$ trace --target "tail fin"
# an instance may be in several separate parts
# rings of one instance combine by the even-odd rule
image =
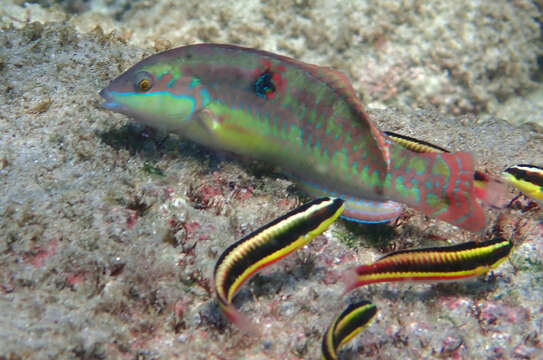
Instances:
[[[475,195],[487,206],[495,208],[502,208],[506,206],[509,201],[507,198],[507,184],[502,180],[480,171],[475,171],[474,176]]]
[[[434,157],[430,173],[428,174],[430,182],[441,185],[426,192],[426,197],[423,208],[427,214],[434,216],[439,219],[470,231],[477,232],[484,230],[486,226],[486,217],[482,208],[476,200],[476,196],[473,179],[474,169],[472,156],[468,153],[464,152],[457,152],[448,154],[444,153],[440,154],[424,154],[425,156]],[[436,195],[441,196],[441,200],[436,202],[432,202]]]
[[[475,232],[484,230],[486,223],[485,213],[476,200],[474,185],[474,166],[472,156],[467,152],[445,153],[416,153],[395,144],[390,144],[392,156],[391,161],[391,183],[387,191],[392,200],[405,203],[430,216],[447,222],[467,230]]]
[[[356,269],[357,268],[351,268],[347,270],[342,274],[342,279],[341,279],[345,287],[345,289],[343,293],[343,295],[345,295],[351,291],[359,286],[358,281],[358,275]]]
[[[219,298],[218,302],[221,309],[224,315],[237,327],[245,334],[251,336],[260,336],[260,331],[253,322],[248,319],[231,304],[223,302]]]
[[[502,208],[506,206],[508,202],[506,199],[507,188],[503,181],[499,179],[477,170],[473,173],[474,187],[474,193],[476,197],[482,201],[485,205],[496,208]],[[414,152],[421,153],[450,153],[450,151],[439,146],[417,139],[391,132],[383,132],[387,137],[405,148]]]

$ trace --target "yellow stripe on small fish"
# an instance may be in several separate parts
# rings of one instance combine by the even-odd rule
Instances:
[[[253,275],[261,269],[274,263],[302,247],[315,237],[320,234],[340,215],[344,208],[343,200],[336,198],[320,198],[301,206],[260,228],[228,247],[220,256],[215,266],[214,273],[215,290],[220,307],[225,315],[237,326],[249,333],[256,331],[249,322],[232,306],[232,300],[238,289]]]
[[[428,142],[403,135],[387,131],[384,131],[384,133],[387,137],[406,148],[412,151],[420,153],[449,153],[450,151],[438,146]]]
[[[510,254],[512,247],[511,241],[499,237],[483,242],[468,242],[458,245],[397,251],[386,255],[372,264],[360,266],[348,272],[344,278],[346,287],[345,294],[355,288],[369,284],[383,282],[414,281],[452,281],[476,276],[484,274],[500,265]]]
[[[337,350],[349,341],[361,331],[368,326],[375,316],[377,312],[376,306],[368,301],[362,301],[349,305],[340,315],[336,317],[325,333],[322,342],[322,351],[321,360],[337,360]]]
[[[524,164],[520,164],[507,168],[503,173],[504,179],[515,187],[525,195],[543,204],[543,168],[534,165]]]

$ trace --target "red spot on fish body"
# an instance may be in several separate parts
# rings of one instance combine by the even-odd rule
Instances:
[[[286,70],[286,67],[279,65],[274,65],[270,60],[262,58],[260,64],[260,65],[251,71],[251,76],[256,85],[261,83],[259,82],[265,78],[264,82],[270,86],[264,86],[262,89],[260,86],[256,86],[257,95],[262,96],[269,100],[274,98],[277,92],[281,93],[279,94],[283,96],[286,88],[286,79],[283,74]],[[261,90],[264,91],[262,94]]]

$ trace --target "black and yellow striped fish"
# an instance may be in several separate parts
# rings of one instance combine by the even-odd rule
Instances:
[[[543,204],[543,168],[538,166],[527,164],[519,164],[508,168],[503,172],[503,176],[506,181],[511,184],[524,194],[529,197]]]
[[[377,313],[377,309],[375,305],[368,301],[364,300],[350,305],[337,317],[336,317],[325,333],[322,342],[322,351],[321,360],[337,360],[337,350],[352,339],[356,335],[370,324]]]
[[[468,242],[451,246],[403,250],[397,251],[386,255],[372,264],[360,266],[347,272],[344,278],[346,288],[345,293],[358,287],[373,283],[407,281],[450,281],[463,279],[484,274],[500,265],[509,255],[513,246],[511,241],[501,238],[497,238],[481,242]]]
[[[340,215],[344,208],[343,200],[336,198],[320,198],[303,205],[263,226],[230,246],[222,253],[217,262],[214,271],[214,282],[216,295],[221,309],[228,319],[247,333],[253,333],[257,331],[248,320],[243,317],[232,305],[232,300],[238,289],[252,276],[259,270],[276,262],[305,245],[316,236],[320,234]]]

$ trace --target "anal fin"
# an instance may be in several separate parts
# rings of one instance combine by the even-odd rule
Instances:
[[[337,197],[345,200],[345,209],[340,217],[346,220],[362,223],[382,223],[395,220],[402,212],[402,204],[391,201],[380,201],[368,200],[356,197],[350,196],[327,190],[326,188],[318,186],[306,181],[302,181],[298,179],[298,185],[309,195],[316,198],[326,196]]]
[[[348,220],[363,223],[379,223],[388,222],[396,219],[402,212],[402,208],[401,204],[391,201],[380,202],[376,201],[362,199],[350,197],[345,198],[345,209],[340,217]]]

